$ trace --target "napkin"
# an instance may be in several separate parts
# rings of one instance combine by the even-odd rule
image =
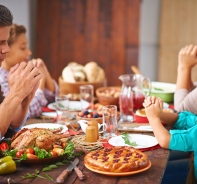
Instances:
[[[68,130],[68,131],[71,136],[77,135],[81,133],[82,131],[83,130],[75,131],[71,129]]]
[[[174,104],[169,104],[169,108],[174,109]]]
[[[102,143],[104,148],[110,148],[115,147],[109,144],[107,139],[103,139],[102,141],[101,139],[101,143]]]
[[[157,149],[162,147],[158,144],[157,145],[147,148],[140,148],[139,150],[143,152],[146,151]]]

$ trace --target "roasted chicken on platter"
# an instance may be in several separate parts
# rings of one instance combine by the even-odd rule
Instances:
[[[20,149],[32,146],[37,147],[41,148],[39,149],[51,150],[57,141],[61,141],[61,139],[69,137],[69,133],[67,132],[61,133],[61,129],[49,130],[51,129],[41,128],[35,128],[29,129],[25,128],[23,129],[22,129],[12,137],[11,142],[11,148],[16,149]]]

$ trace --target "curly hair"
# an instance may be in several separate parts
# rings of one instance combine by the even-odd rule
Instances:
[[[9,9],[3,5],[0,5],[0,27],[9,26],[13,25],[12,24],[13,18],[13,16]]]

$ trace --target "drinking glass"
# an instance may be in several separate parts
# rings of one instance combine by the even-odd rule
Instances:
[[[68,123],[69,121],[69,99],[67,95],[59,95],[55,97],[56,105],[57,121],[58,124],[64,124],[64,125]]]
[[[115,105],[105,105],[107,106],[103,106],[102,110],[103,122],[103,138],[105,138],[109,139],[109,138],[117,135],[117,106]]]
[[[83,111],[87,109],[87,108],[93,111],[94,94],[94,89],[93,85],[83,85],[81,86],[80,87],[80,93],[81,109]]]

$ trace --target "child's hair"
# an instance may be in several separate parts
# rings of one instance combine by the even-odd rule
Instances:
[[[10,36],[8,40],[9,47],[11,45],[15,42],[19,35],[24,34],[22,33],[26,33],[26,28],[22,25],[13,24],[11,27],[10,32]]]

